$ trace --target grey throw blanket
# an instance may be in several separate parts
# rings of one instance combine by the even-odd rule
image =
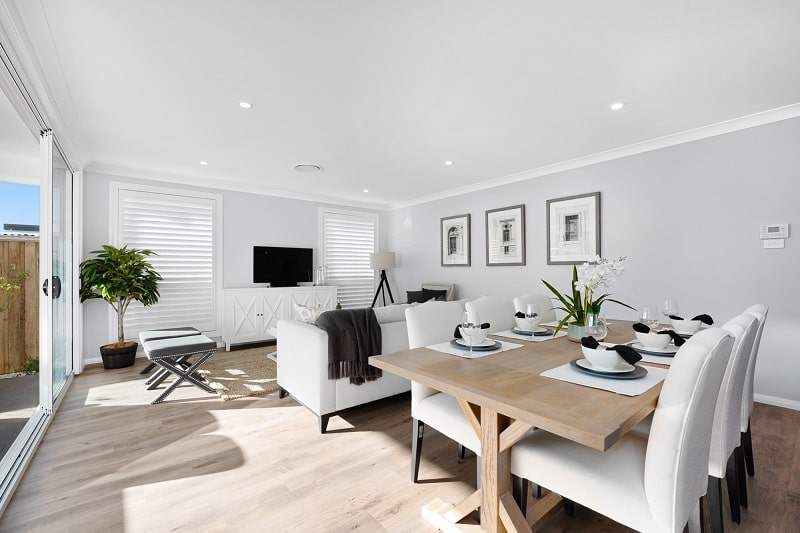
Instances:
[[[345,377],[349,377],[351,384],[360,385],[366,382],[375,380],[382,376],[382,371],[369,365],[368,357],[372,355],[380,355],[382,343],[381,329],[374,312],[371,308],[327,311],[321,314],[314,323],[328,334],[328,378],[333,380]]]

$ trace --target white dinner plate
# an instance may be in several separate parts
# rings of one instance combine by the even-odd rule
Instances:
[[[587,370],[602,373],[624,373],[631,372],[636,368],[633,366],[624,361],[619,363],[613,368],[601,368],[594,366],[591,362],[586,359],[578,359],[575,363],[579,366]]]
[[[664,349],[660,350],[656,350],[647,348],[640,342],[637,341],[630,344],[632,348],[642,353],[650,355],[666,356],[671,357],[677,353],[678,349],[674,344],[667,345]]]

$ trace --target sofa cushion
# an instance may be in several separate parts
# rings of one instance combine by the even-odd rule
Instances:
[[[299,320],[307,323],[314,324],[319,315],[323,313],[326,309],[322,307],[311,307],[295,303],[293,304],[295,312],[297,313]]]
[[[411,305],[405,304],[399,304],[397,305],[393,305],[382,307],[378,307],[374,308],[375,316],[380,324],[395,322],[405,322],[405,309]]]
[[[447,291],[445,290],[435,290],[423,289],[419,291],[407,291],[407,299],[408,303],[423,303],[432,300],[445,300]]]

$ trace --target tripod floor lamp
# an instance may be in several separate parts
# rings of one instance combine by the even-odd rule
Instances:
[[[394,252],[379,252],[370,254],[370,268],[377,270],[381,270],[380,278],[380,282],[376,290],[371,306],[374,307],[380,293],[383,297],[383,305],[386,306],[386,295],[383,287],[388,292],[391,303],[394,303],[394,301],[386,274],[386,269],[394,268],[396,264]]]

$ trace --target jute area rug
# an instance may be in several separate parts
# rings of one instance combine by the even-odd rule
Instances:
[[[236,350],[228,352],[220,350],[203,364],[198,371],[206,382],[217,392],[223,401],[227,401],[244,397],[261,395],[276,391],[279,387],[277,383],[277,363],[267,356],[276,350],[274,346],[263,346],[254,348]]]

